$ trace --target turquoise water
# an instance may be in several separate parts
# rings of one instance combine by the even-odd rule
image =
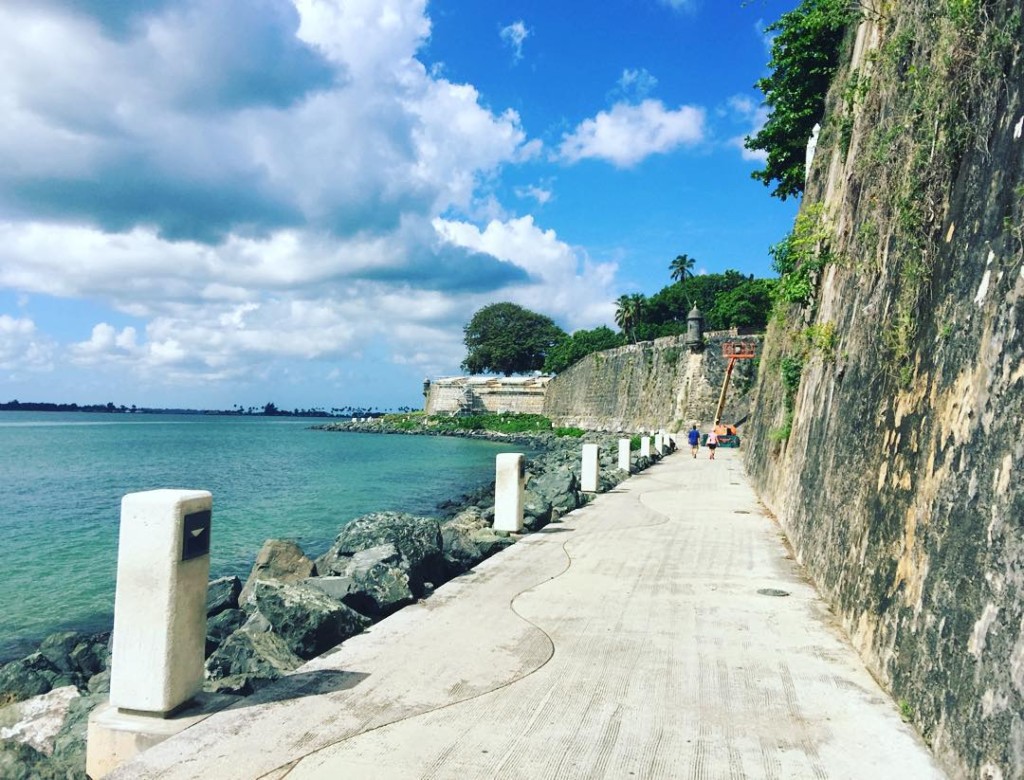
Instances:
[[[0,412],[0,660],[16,656],[47,633],[64,628],[108,629],[112,619],[120,500],[125,493],[160,488],[204,489],[213,492],[212,576],[246,575],[263,540],[273,537],[295,539],[311,557],[325,551],[343,523],[369,511],[392,510],[431,513],[437,504],[493,479],[495,454],[513,449],[492,442],[451,438],[340,433],[308,430],[317,421],[282,418]]]

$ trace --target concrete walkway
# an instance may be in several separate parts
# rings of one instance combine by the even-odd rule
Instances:
[[[943,778],[921,741],[865,669],[824,605],[788,555],[777,526],[764,514],[744,476],[739,453],[725,450],[712,463],[703,449],[698,461],[681,452],[499,555],[303,668],[300,673],[152,749],[114,775],[126,778],[324,778],[844,778]]]

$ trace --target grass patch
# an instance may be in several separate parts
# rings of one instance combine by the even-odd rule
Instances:
[[[555,436],[562,437],[579,438],[586,434],[586,430],[576,427],[561,427],[554,430]]]

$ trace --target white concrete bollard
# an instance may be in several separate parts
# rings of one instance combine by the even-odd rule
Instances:
[[[582,451],[581,491],[585,492],[597,492],[599,483],[599,448],[597,444],[584,444]]]
[[[641,436],[640,443],[640,452],[641,456],[651,458],[651,442],[650,437],[645,436]]]
[[[494,530],[518,533],[523,530],[523,517],[525,474],[525,456],[520,453],[498,454],[496,459],[495,512],[493,526]]]
[[[657,433],[654,437],[654,450],[658,455],[662,455],[664,451],[663,448],[663,438],[661,434]]]
[[[631,444],[630,439],[619,439],[618,448],[618,469],[628,472],[631,472]]]
[[[87,729],[86,775],[99,780],[141,752],[169,738],[231,703],[234,697],[203,693],[206,623],[206,599],[209,573],[212,501],[210,492],[194,490],[156,490],[125,495],[122,499],[111,667],[110,700],[91,711]]]
[[[125,495],[122,501],[114,616],[110,702],[119,709],[164,715],[182,706],[203,689],[206,625],[206,599],[209,573],[212,496],[208,491],[186,490],[155,490]]]

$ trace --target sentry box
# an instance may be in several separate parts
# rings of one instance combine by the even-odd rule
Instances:
[[[208,491],[163,489],[125,495],[122,500],[114,616],[110,702],[120,710],[167,717],[203,690],[206,623],[206,600],[210,562],[212,495]]]

